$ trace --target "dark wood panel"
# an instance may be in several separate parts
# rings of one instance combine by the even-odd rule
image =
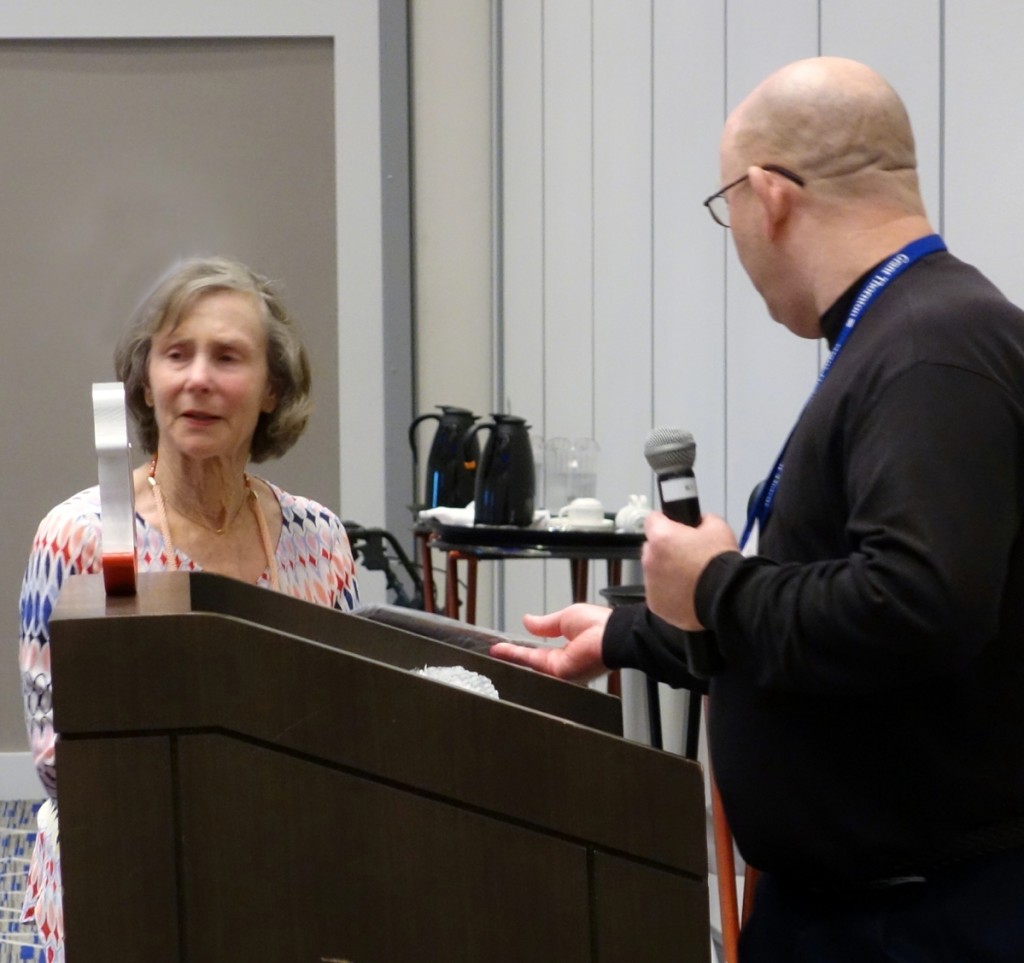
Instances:
[[[597,852],[594,858],[594,898],[596,929],[596,958],[602,963],[683,963],[709,963],[710,955],[708,891],[706,881],[698,882],[669,874],[652,867]]]
[[[180,764],[184,866],[185,958],[196,963],[220,963],[225,960],[318,960],[326,958],[360,961],[443,960],[447,963],[584,963],[591,960],[586,849],[444,804],[214,735],[181,739]],[[202,844],[213,837],[218,839],[216,848]]]
[[[431,632],[447,621],[449,631],[424,637],[413,630],[385,626],[356,615],[343,614],[293,598],[276,598],[253,586],[205,573],[194,573],[190,580],[192,609],[245,618],[276,630],[293,633],[354,654],[362,655],[405,669],[419,668],[425,664],[449,666],[459,665],[490,677],[505,701],[542,711],[616,735],[622,735],[621,700],[589,688],[548,677],[487,657],[486,630],[436,616]]]
[[[113,959],[133,959],[156,963],[176,963],[183,958],[179,948],[171,755],[169,738],[147,737],[110,740],[57,742],[60,789],[60,829],[68,960],[78,963],[106,963]],[[133,954],[123,957],[120,949],[128,941]],[[96,868],[106,866],[112,869],[97,879]]]
[[[69,581],[60,598],[55,619],[205,612],[238,618],[404,669],[414,669],[425,665],[462,666],[490,677],[505,701],[542,711],[616,735],[623,734],[620,699],[582,686],[551,678],[486,656],[486,630],[436,616],[427,637],[401,627],[390,626],[355,615],[346,614],[209,573],[164,573],[140,576],[138,596],[106,598],[100,576],[77,577]],[[443,634],[437,625],[448,622],[450,630]]]

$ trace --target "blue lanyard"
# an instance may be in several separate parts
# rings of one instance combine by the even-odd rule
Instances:
[[[812,392],[804,406],[804,411],[825,379],[860,318],[881,292],[888,284],[919,260],[933,253],[946,250],[946,246],[939,235],[933,234],[913,241],[898,252],[873,274],[857,295],[827,360],[820,372]],[[784,456],[794,430],[794,426],[748,514],[745,527],[740,542],[741,549],[746,543],[756,522],[763,529],[771,513],[772,506],[782,474]]]

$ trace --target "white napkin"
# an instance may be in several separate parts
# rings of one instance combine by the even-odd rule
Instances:
[[[449,525],[472,526],[475,518],[475,504],[471,501],[466,507],[445,507],[441,506],[433,508],[420,510],[418,514],[419,520],[424,522],[435,521],[441,524]]]
[[[475,522],[475,502],[470,502],[466,507],[438,507],[420,510],[418,514],[419,520],[423,522],[435,521],[443,525],[463,526],[472,527]],[[534,511],[534,516],[529,528],[546,529],[550,522],[550,514],[545,508]]]

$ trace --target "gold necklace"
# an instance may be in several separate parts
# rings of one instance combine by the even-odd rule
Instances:
[[[237,518],[247,501],[250,504],[256,519],[267,564],[271,587],[275,590],[280,590],[279,577],[274,550],[271,540],[267,523],[248,475],[243,472],[243,477],[247,493],[229,522],[219,531],[174,507],[184,517],[219,535],[227,531]],[[154,455],[148,470],[148,481],[152,489],[161,531],[168,555],[176,571],[181,567],[172,539],[167,515],[165,498],[155,476],[158,456]]]

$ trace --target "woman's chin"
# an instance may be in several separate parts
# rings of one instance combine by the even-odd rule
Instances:
[[[218,444],[212,439],[201,439],[192,438],[184,440],[178,439],[170,440],[160,439],[161,451],[173,450],[180,458],[194,461],[231,457],[231,452],[222,444]]]

